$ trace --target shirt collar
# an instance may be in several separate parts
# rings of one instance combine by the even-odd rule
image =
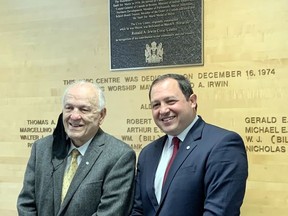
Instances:
[[[71,140],[70,145],[70,147],[68,153],[69,156],[71,152],[71,151],[76,148],[79,152],[80,152],[81,156],[85,156],[84,155],[88,147],[91,142],[91,140],[94,138],[91,138],[91,139],[86,142],[86,143],[79,147],[76,147],[72,142]]]
[[[195,123],[199,118],[197,114],[194,119],[189,126],[185,128],[187,129],[185,129],[178,135],[177,136],[180,140],[182,143],[186,137],[188,133]],[[172,140],[174,136],[168,135],[169,143],[172,143]]]

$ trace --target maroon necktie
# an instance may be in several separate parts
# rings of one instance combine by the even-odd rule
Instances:
[[[165,182],[169,171],[172,164],[175,158],[179,148],[180,140],[178,137],[173,137],[172,141],[173,145],[173,152],[168,164],[164,175],[163,182],[163,186]]]

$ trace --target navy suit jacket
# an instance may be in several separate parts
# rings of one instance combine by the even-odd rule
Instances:
[[[247,157],[244,144],[242,139],[237,133],[230,131],[205,123],[200,116],[196,123],[191,129],[182,143],[162,189],[162,195],[160,203],[157,202],[154,190],[154,180],[156,171],[167,136],[166,135],[154,141],[145,147],[141,152],[138,159],[137,169],[135,199],[131,215],[160,216],[231,216],[240,215],[240,208],[243,201],[248,173],[248,168]]]

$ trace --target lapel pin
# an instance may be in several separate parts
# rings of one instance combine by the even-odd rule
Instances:
[[[189,150],[190,148],[190,146],[187,146],[186,149]]]
[[[89,163],[90,162],[86,161],[86,165],[89,165]]]

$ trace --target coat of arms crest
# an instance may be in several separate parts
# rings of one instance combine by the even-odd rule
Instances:
[[[158,44],[154,41],[150,44],[152,45],[146,44],[145,54],[146,62],[149,63],[158,63],[163,62],[163,47],[161,42],[157,45]]]

